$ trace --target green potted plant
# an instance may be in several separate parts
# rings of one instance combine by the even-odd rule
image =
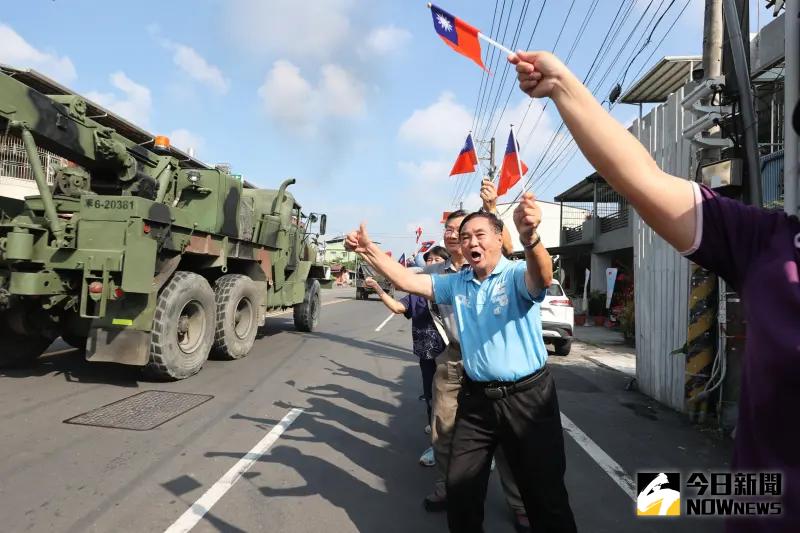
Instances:
[[[625,302],[620,318],[620,327],[626,343],[632,346],[635,345],[635,304],[633,298],[629,298]]]
[[[589,314],[592,318],[593,321],[596,326],[603,326],[606,317],[605,306],[606,295],[600,291],[592,291],[589,297],[588,308]]]

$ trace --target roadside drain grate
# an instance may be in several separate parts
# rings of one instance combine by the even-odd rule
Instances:
[[[213,395],[205,395],[152,390],[144,391],[63,421],[69,424],[73,424],[142,431],[151,430],[212,399]]]

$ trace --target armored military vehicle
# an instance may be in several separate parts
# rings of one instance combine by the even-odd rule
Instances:
[[[168,138],[154,136],[35,72],[2,67],[0,71],[0,132],[17,139],[27,156],[39,194],[20,201],[3,201],[0,228],[0,364],[7,366],[33,362],[56,337],[85,350],[86,359],[141,366],[154,379],[183,379],[199,371],[209,356],[233,360],[247,355],[269,311],[293,308],[296,329],[313,331],[320,317],[320,286],[331,282],[329,271],[317,258],[317,236],[325,231],[326,215],[304,214],[288,188],[295,180],[287,179],[276,189],[258,189],[230,174],[225,168],[214,168],[169,145]],[[70,162],[56,171],[50,186],[37,152],[41,147]]]
[[[368,300],[370,294],[377,294],[376,291],[365,285],[366,278],[370,277],[374,279],[383,290],[393,297],[395,296],[395,289],[392,283],[384,276],[378,273],[371,267],[364,263],[359,263],[356,268],[355,283],[357,300]]]

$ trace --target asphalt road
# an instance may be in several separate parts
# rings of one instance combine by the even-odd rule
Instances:
[[[210,361],[198,375],[177,383],[144,382],[135,368],[83,361],[80,353],[55,344],[34,369],[0,372],[0,532],[158,532],[193,527],[192,531],[383,532],[446,531],[445,516],[425,513],[420,502],[432,487],[433,471],[416,463],[427,442],[418,365],[410,352],[410,323],[401,317],[392,318],[376,331],[390,314],[377,300],[355,301],[352,289],[325,291],[320,328],[312,334],[295,333],[290,314],[270,317],[249,357],[233,362]],[[550,356],[566,423],[567,485],[580,531],[593,532],[664,531],[717,531],[718,522],[675,519],[646,520],[635,516],[634,489],[625,489],[627,479],[635,479],[637,471],[702,469],[727,466],[731,449],[714,435],[692,427],[679,415],[635,392],[625,392],[627,377],[582,358],[592,347],[576,344],[570,357]],[[212,395],[212,399],[148,432],[64,424],[67,419],[149,389]],[[493,477],[486,505],[486,532],[513,531],[497,480]]]

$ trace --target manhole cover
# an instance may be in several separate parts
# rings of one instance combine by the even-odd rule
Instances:
[[[178,416],[212,399],[213,395],[203,395],[152,390],[142,392],[121,400],[106,405],[66,420],[64,423],[143,431],[153,429]]]

